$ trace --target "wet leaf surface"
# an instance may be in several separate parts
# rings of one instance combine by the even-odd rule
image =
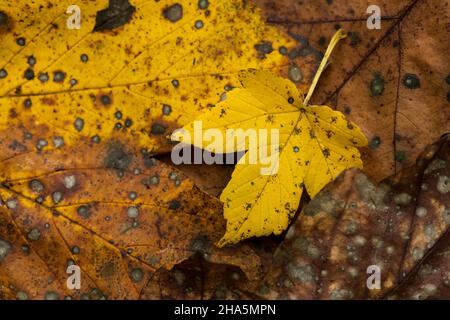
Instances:
[[[255,5],[237,0],[221,2],[213,1],[200,4],[196,1],[187,2],[126,0],[80,1],[78,5],[82,14],[80,29],[68,29],[66,25],[68,1],[50,2],[46,0],[31,2],[3,1],[0,5],[2,16],[2,41],[0,45],[0,128],[27,126],[31,123],[45,127],[49,135],[62,137],[66,144],[74,145],[79,137],[102,139],[113,136],[132,139],[153,153],[168,152],[172,146],[165,137],[172,131],[190,121],[200,112],[215,105],[228,90],[237,84],[237,71],[249,67],[268,69],[281,73],[286,71],[289,59],[277,51],[282,46],[289,48],[295,45],[295,41],[276,27],[266,25]],[[51,143],[40,148],[52,148]],[[51,136],[40,136],[48,140]]]
[[[198,252],[210,261],[222,261],[239,266],[251,277],[256,277],[259,271],[259,259],[250,248],[245,249],[218,251],[212,244],[222,236],[224,229],[221,204],[214,198],[203,193],[181,173],[144,153],[113,140],[99,144],[88,142],[73,149],[67,148],[21,155],[3,161],[0,166],[2,185],[0,189],[1,205],[0,213],[1,289],[10,288],[17,294],[24,292],[30,298],[45,298],[47,293],[52,292],[60,298],[75,294],[74,298],[87,298],[92,289],[98,290],[108,298],[137,298],[147,276],[160,268],[168,269]],[[80,291],[71,292],[66,289],[65,282],[67,278],[66,269],[69,263],[79,265],[82,271],[83,285]]]
[[[261,297],[273,299],[356,299],[379,298],[448,298],[450,293],[448,285],[448,240],[450,221],[450,140],[448,135],[425,150],[414,167],[407,169],[377,185],[373,183],[359,170],[353,169],[347,171],[314,198],[303,210],[301,215],[288,231],[284,240],[273,257],[273,264],[264,281],[254,292]],[[381,289],[367,289],[366,281],[369,276],[366,272],[370,265],[377,265],[381,271]]]
[[[4,1],[0,2],[0,200],[0,299],[131,299],[380,298],[401,299],[450,298],[449,247],[448,139],[433,145],[411,170],[400,170],[413,164],[420,150],[450,129],[448,48],[448,3],[436,0],[404,0],[379,3],[383,17],[381,30],[366,29],[368,1],[328,1],[254,0],[265,16],[250,1],[209,2],[208,8],[201,8],[197,2],[122,0],[78,1],[82,14],[81,30],[66,29],[66,10],[72,1]],[[153,155],[166,153],[172,147],[166,136],[221,100],[237,83],[237,72],[244,68],[266,69],[290,78],[303,92],[308,88],[330,38],[339,26],[351,32],[346,45],[340,44],[311,102],[333,106],[362,127],[369,140],[369,147],[363,150],[364,172],[347,171],[305,208],[288,233],[279,237],[263,238],[221,250],[212,246],[225,232],[221,206],[216,197],[228,182],[232,168],[198,166],[173,168],[166,154],[154,160]],[[382,270],[382,290],[366,290],[366,268],[369,263],[379,263]],[[82,270],[82,290],[67,290],[67,265],[78,263]]]

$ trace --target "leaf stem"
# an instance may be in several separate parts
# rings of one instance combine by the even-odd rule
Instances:
[[[324,56],[314,77],[313,81],[310,87],[307,95],[303,102],[304,106],[307,106],[316,86],[320,77],[322,73],[326,67],[328,62],[328,60],[335,46],[340,40],[345,38],[346,36],[347,38],[347,33],[341,29],[339,29],[334,35],[331,40],[326,51]]]

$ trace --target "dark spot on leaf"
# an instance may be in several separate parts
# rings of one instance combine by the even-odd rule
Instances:
[[[34,228],[29,232],[28,231],[27,237],[29,240],[36,241],[40,239],[41,235],[40,229]]]
[[[372,149],[378,149],[381,143],[381,141],[380,137],[376,136],[374,136],[371,140],[369,144],[369,147]]]
[[[133,123],[134,122],[130,119],[128,117],[125,121],[125,123],[124,123],[126,127],[131,127]]]
[[[162,110],[163,114],[167,116],[171,114],[172,110],[172,107],[170,105],[164,104]]]
[[[89,207],[86,205],[81,205],[81,206],[77,208],[77,214],[84,219],[86,219],[90,217]]]
[[[144,156],[143,154],[144,166],[147,168],[149,168],[155,165],[156,163],[156,159],[147,154],[145,154]]]
[[[313,49],[311,47],[307,46],[302,48],[298,51],[298,55],[302,57],[306,57],[307,56],[313,52]]]
[[[0,239],[0,261],[1,263],[8,254],[10,252],[11,246],[8,242],[5,241]]]
[[[370,92],[372,96],[379,96],[383,93],[384,89],[384,80],[381,76],[380,74],[375,74],[374,77],[371,82],[370,87]]]
[[[133,282],[137,283],[141,281],[142,280],[144,276],[144,272],[139,268],[135,268],[130,272],[130,276]]]
[[[88,295],[88,299],[93,300],[105,300],[106,298],[105,294],[100,290],[97,288],[93,288]]]
[[[417,75],[413,74],[405,74],[404,78],[403,79],[403,83],[407,88],[412,89],[416,89],[420,87],[420,80]]]
[[[406,158],[406,153],[403,151],[397,151],[395,154],[395,160],[400,163],[405,162]]]
[[[282,55],[286,56],[288,54],[288,50],[285,46],[281,46],[280,48],[279,46],[279,53]]]
[[[31,68],[33,66],[36,64],[36,58],[32,55],[28,57],[27,62]]]
[[[288,58],[292,60],[296,59],[300,54],[299,53],[299,48],[294,48],[290,50],[288,54]]]
[[[36,193],[41,193],[44,189],[44,185],[38,180],[34,179],[29,182],[29,187],[32,191]]]
[[[21,37],[16,40],[17,45],[21,46],[25,46],[26,42],[25,38]]]
[[[58,293],[54,291],[47,291],[45,294],[44,299],[47,300],[59,300],[59,298],[60,298]]]
[[[101,139],[100,139],[99,135],[94,135],[91,139],[92,142],[95,143],[99,143]]]
[[[258,56],[260,59],[264,59],[266,54],[269,54],[274,51],[273,50],[272,43],[268,41],[262,41],[262,42],[255,45],[254,47],[258,52]]]
[[[81,250],[80,249],[78,246],[72,246],[71,251],[73,254],[79,254]]]
[[[80,60],[84,63],[86,63],[88,60],[88,55],[86,54],[81,54],[80,56]]]
[[[63,193],[59,191],[57,191],[52,194],[52,199],[55,204],[57,204],[61,201],[63,197]]]
[[[110,96],[106,95],[102,95],[100,98],[101,103],[105,106],[107,106],[111,104],[111,100]]]
[[[163,125],[165,124],[157,123],[153,123],[151,127],[151,133],[155,135],[161,135],[165,133],[167,126]]]
[[[292,65],[289,67],[288,74],[289,79],[295,83],[297,83],[301,82],[303,78],[303,74],[301,70],[296,65]]]
[[[96,17],[96,22],[93,31],[97,32],[115,29],[124,25],[130,21],[135,10],[135,7],[130,4],[128,0],[110,0],[108,8],[98,11]]]
[[[39,73],[38,78],[41,82],[47,82],[49,79],[48,73]]]
[[[76,120],[74,122],[74,126],[77,131],[80,132],[83,130],[84,126],[84,120],[81,118],[76,118]]]
[[[179,201],[177,200],[171,200],[169,203],[169,209],[172,210],[176,210],[180,208],[180,206],[181,206]]]
[[[132,191],[128,193],[128,198],[131,200],[135,200],[137,197],[138,196],[136,192]]]
[[[62,83],[64,80],[66,76],[67,75],[63,72],[58,70],[53,73],[53,81],[57,83]]]
[[[209,5],[209,1],[207,0],[199,0],[198,3],[198,8],[203,10],[208,8]]]
[[[29,68],[24,72],[24,75],[25,79],[30,80],[34,79],[34,77],[35,75],[33,70]]]
[[[204,24],[202,20],[197,20],[194,25],[196,29],[200,29],[203,28]]]
[[[350,40],[350,45],[354,47],[356,47],[360,42],[361,41],[357,33],[355,32],[350,32],[348,33]]]
[[[320,46],[324,46],[326,43],[326,38],[324,36],[320,36],[319,41],[318,39],[318,43]]]
[[[36,143],[36,148],[39,150],[41,150],[48,145],[48,142],[44,139],[40,138]]]
[[[28,98],[24,100],[23,106],[26,108],[31,108],[32,104],[32,102],[30,98]]]
[[[8,26],[8,22],[9,20],[7,14],[2,11],[0,11],[0,31],[3,27],[4,28]]]
[[[112,142],[109,146],[105,160],[105,167],[114,169],[122,172],[127,170],[129,166],[132,161],[133,157],[132,155],[125,151],[124,147],[121,143],[117,142]]]
[[[180,20],[183,16],[183,9],[181,5],[177,3],[173,5],[168,7],[163,10],[163,16],[170,21],[175,23],[176,22]]]
[[[195,238],[192,241],[190,245],[190,249],[194,251],[202,253],[206,252],[208,248],[210,245],[210,240],[207,235],[200,235]]]

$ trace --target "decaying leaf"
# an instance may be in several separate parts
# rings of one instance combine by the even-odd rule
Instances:
[[[66,22],[69,17],[65,10],[73,3],[67,0],[54,2],[43,0],[30,2],[10,0],[0,2],[0,11],[5,19],[6,26],[0,30],[2,40],[0,44],[0,129],[22,126],[26,128],[32,124],[45,126],[48,133],[32,132],[34,138],[43,140],[36,148],[53,148],[52,139],[57,136],[67,144],[75,145],[80,136],[96,140],[113,136],[131,138],[152,153],[169,151],[171,146],[166,137],[172,130],[185,124],[206,108],[218,102],[222,94],[237,83],[237,72],[243,68],[252,67],[280,71],[288,62],[288,58],[279,53],[278,47],[291,48],[296,42],[275,27],[265,25],[258,9],[252,4],[238,0],[224,1],[161,1],[125,0],[79,1],[78,5],[82,14],[80,29],[67,29]]]
[[[6,297],[11,290],[17,298],[61,298],[65,296],[76,298],[94,298],[99,295],[113,299],[122,298],[137,298],[149,275],[160,268],[168,269],[196,253],[201,253],[208,261],[219,262],[226,260],[228,264],[239,266],[253,279],[259,271],[259,261],[250,248],[217,252],[213,245],[224,233],[224,224],[219,201],[201,192],[192,182],[177,171],[128,145],[113,140],[99,144],[87,142],[74,148],[64,148],[33,153],[27,153],[3,160],[0,165],[1,186],[0,191],[0,293]],[[65,284],[67,277],[66,270],[69,264],[77,264],[82,270],[82,288],[78,291],[69,291]],[[1,145],[10,145],[14,132],[2,133]]]
[[[349,32],[348,46],[342,46],[333,56],[340,62],[327,70],[312,98],[314,104],[326,104],[346,114],[348,118],[358,124],[369,139],[369,147],[361,149],[365,175],[378,181],[396,173],[402,168],[411,166],[421,151],[445,133],[450,131],[449,84],[450,66],[448,62],[450,47],[448,36],[450,30],[448,1],[432,0],[364,1],[356,0],[326,1],[305,0],[300,2],[288,0],[254,0],[265,12],[268,22],[287,28],[290,35],[298,39],[301,44],[288,54],[297,59],[297,66],[312,80],[311,73],[302,66],[315,57],[317,51],[324,51],[330,35],[337,28],[343,28]],[[379,6],[381,13],[381,29],[367,29],[367,20],[370,15],[365,12],[370,4]]]
[[[450,211],[450,140],[448,134],[426,150],[414,167],[402,171],[397,175],[376,185],[357,169],[348,170],[315,197],[304,209],[298,220],[293,224],[273,258],[273,265],[266,278],[255,292],[261,297],[276,299],[355,299],[378,298],[450,298],[448,266]],[[381,288],[368,290],[367,283],[368,275],[366,270],[370,266],[380,267]]]
[[[222,264],[211,264],[195,257],[181,263],[170,270],[161,270],[156,273],[142,292],[141,299],[194,299],[198,300],[221,299],[245,299],[245,295],[236,288],[236,284],[241,281],[246,280],[245,276],[239,268],[234,267]]]
[[[307,189],[309,195],[313,197],[330,181],[346,168],[363,167],[357,147],[366,145],[368,141],[356,125],[346,120],[343,114],[333,110],[326,106],[309,106],[308,102],[320,75],[334,46],[345,34],[339,30],[333,39],[306,98],[302,94],[290,80],[277,77],[268,72],[253,70],[245,71],[240,74],[242,87],[229,92],[226,99],[214,108],[196,119],[204,125],[199,129],[194,121],[172,135],[172,139],[187,142],[211,152],[225,153],[247,151],[238,162],[229,183],[222,193],[220,198],[224,205],[224,215],[227,220],[227,232],[219,243],[219,246],[238,242],[249,237],[279,234],[286,229],[300,202],[303,186]],[[279,146],[272,152],[273,141],[267,140],[265,145],[250,145],[246,134],[234,134],[240,130],[244,132],[250,129],[279,129]],[[203,135],[203,131],[209,129],[219,129],[224,139],[209,141]],[[278,157],[276,164],[269,168],[270,174],[262,175],[262,168],[267,167],[266,159],[274,156]],[[250,153],[256,151],[261,156],[260,149],[264,149],[265,159],[258,158],[256,164],[249,161]],[[238,142],[231,144],[227,141],[235,138]]]

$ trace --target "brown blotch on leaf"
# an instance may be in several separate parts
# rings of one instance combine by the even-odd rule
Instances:
[[[258,53],[258,58],[260,59],[264,59],[266,56],[266,54],[269,54],[274,51],[273,50],[272,43],[268,41],[262,41],[254,46],[255,49]]]
[[[42,98],[41,101],[43,104],[50,105],[55,105],[55,101],[53,99],[49,98]]]
[[[124,25],[130,21],[135,10],[135,7],[130,4],[128,0],[110,0],[108,8],[98,11],[96,17],[96,22],[93,31],[96,32],[111,30],[115,29]]]
[[[111,142],[108,148],[107,154],[104,160],[105,166],[106,168],[110,168],[120,171],[118,172],[123,172],[127,170],[129,166],[133,159],[132,154],[128,153],[120,142]]]

